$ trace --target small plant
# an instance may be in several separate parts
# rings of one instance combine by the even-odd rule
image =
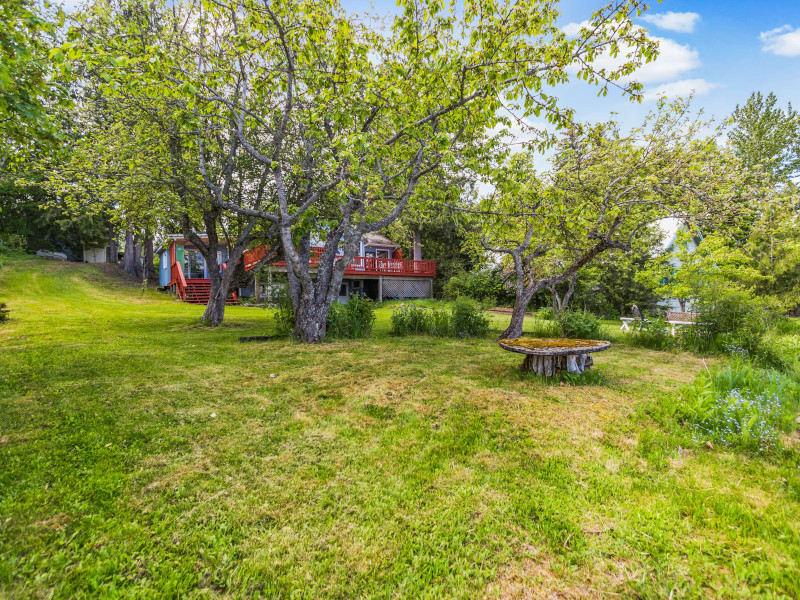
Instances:
[[[673,347],[677,344],[676,338],[671,335],[667,329],[666,324],[663,318],[649,318],[633,323],[633,331],[628,335],[628,340],[631,344],[652,349],[663,350]]]
[[[4,303],[0,303],[0,323],[7,321],[9,318],[9,310],[7,309],[7,305]]]
[[[454,303],[450,320],[450,326],[455,337],[481,337],[486,336],[489,330],[490,320],[488,316],[483,312],[476,302],[466,298],[459,298]]]
[[[566,312],[558,316],[558,322],[562,335],[569,338],[590,339],[596,339],[602,337],[601,323],[598,319],[589,313],[583,312]]]
[[[800,385],[790,377],[773,369],[764,369],[740,359],[734,359],[727,367],[703,371],[692,385],[681,394],[678,416],[692,428],[695,442],[709,441],[758,452],[764,452],[779,446],[779,431],[789,431],[792,427],[796,411],[800,403]]]

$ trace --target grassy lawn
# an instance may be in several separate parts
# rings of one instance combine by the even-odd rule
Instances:
[[[174,598],[795,598],[800,596],[800,499],[792,484],[800,472],[797,449],[769,459],[687,444],[688,436],[658,423],[658,406],[705,367],[697,356],[643,350],[618,343],[595,357],[597,377],[578,386],[544,382],[517,369],[522,357],[501,351],[491,339],[472,341],[389,337],[389,309],[381,309],[374,338],[308,347],[285,340],[240,345],[237,336],[270,334],[268,315],[261,308],[229,307],[225,326],[213,331],[196,324],[203,308],[179,303],[157,291],[143,291],[94,267],[29,260],[7,263],[0,272],[0,301],[8,302],[12,320],[0,327],[0,598]],[[497,329],[508,318],[495,315]]]

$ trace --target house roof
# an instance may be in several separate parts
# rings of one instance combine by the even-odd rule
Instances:
[[[386,237],[376,233],[368,233],[364,235],[364,242],[365,246],[375,247],[376,246],[381,247],[400,248],[400,246],[387,238]]]

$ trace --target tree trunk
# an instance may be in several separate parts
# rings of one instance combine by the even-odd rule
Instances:
[[[118,263],[118,250],[117,235],[113,223],[109,223],[109,240],[108,244],[109,248],[109,263]]]
[[[134,249],[134,264],[135,276],[140,279],[143,277],[142,258],[142,242],[140,236],[136,236],[135,240]]]
[[[569,303],[574,293],[578,276],[576,272],[570,280],[568,289],[565,295],[561,300],[560,305],[560,312],[562,313],[566,310]]]
[[[125,233],[125,246],[123,255],[122,268],[124,272],[135,277],[137,275],[136,270],[135,249],[134,232],[128,228]]]
[[[510,324],[501,336],[501,338],[510,339],[521,337],[523,330],[525,311],[533,294],[525,293],[521,295],[517,295],[512,313]]]
[[[154,243],[153,236],[148,233],[145,236],[143,244],[144,251],[143,256],[143,277],[148,280],[157,280],[158,275],[154,265]]]
[[[295,325],[293,333],[294,337],[298,340],[305,343],[320,343],[325,341],[326,337],[327,316],[330,306],[324,303],[310,302],[306,302],[302,298],[298,306],[295,311]]]

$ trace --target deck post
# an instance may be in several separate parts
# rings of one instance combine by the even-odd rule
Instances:
[[[378,282],[379,280],[379,295],[378,302],[382,302],[383,299],[382,294],[382,276],[379,275]]]

